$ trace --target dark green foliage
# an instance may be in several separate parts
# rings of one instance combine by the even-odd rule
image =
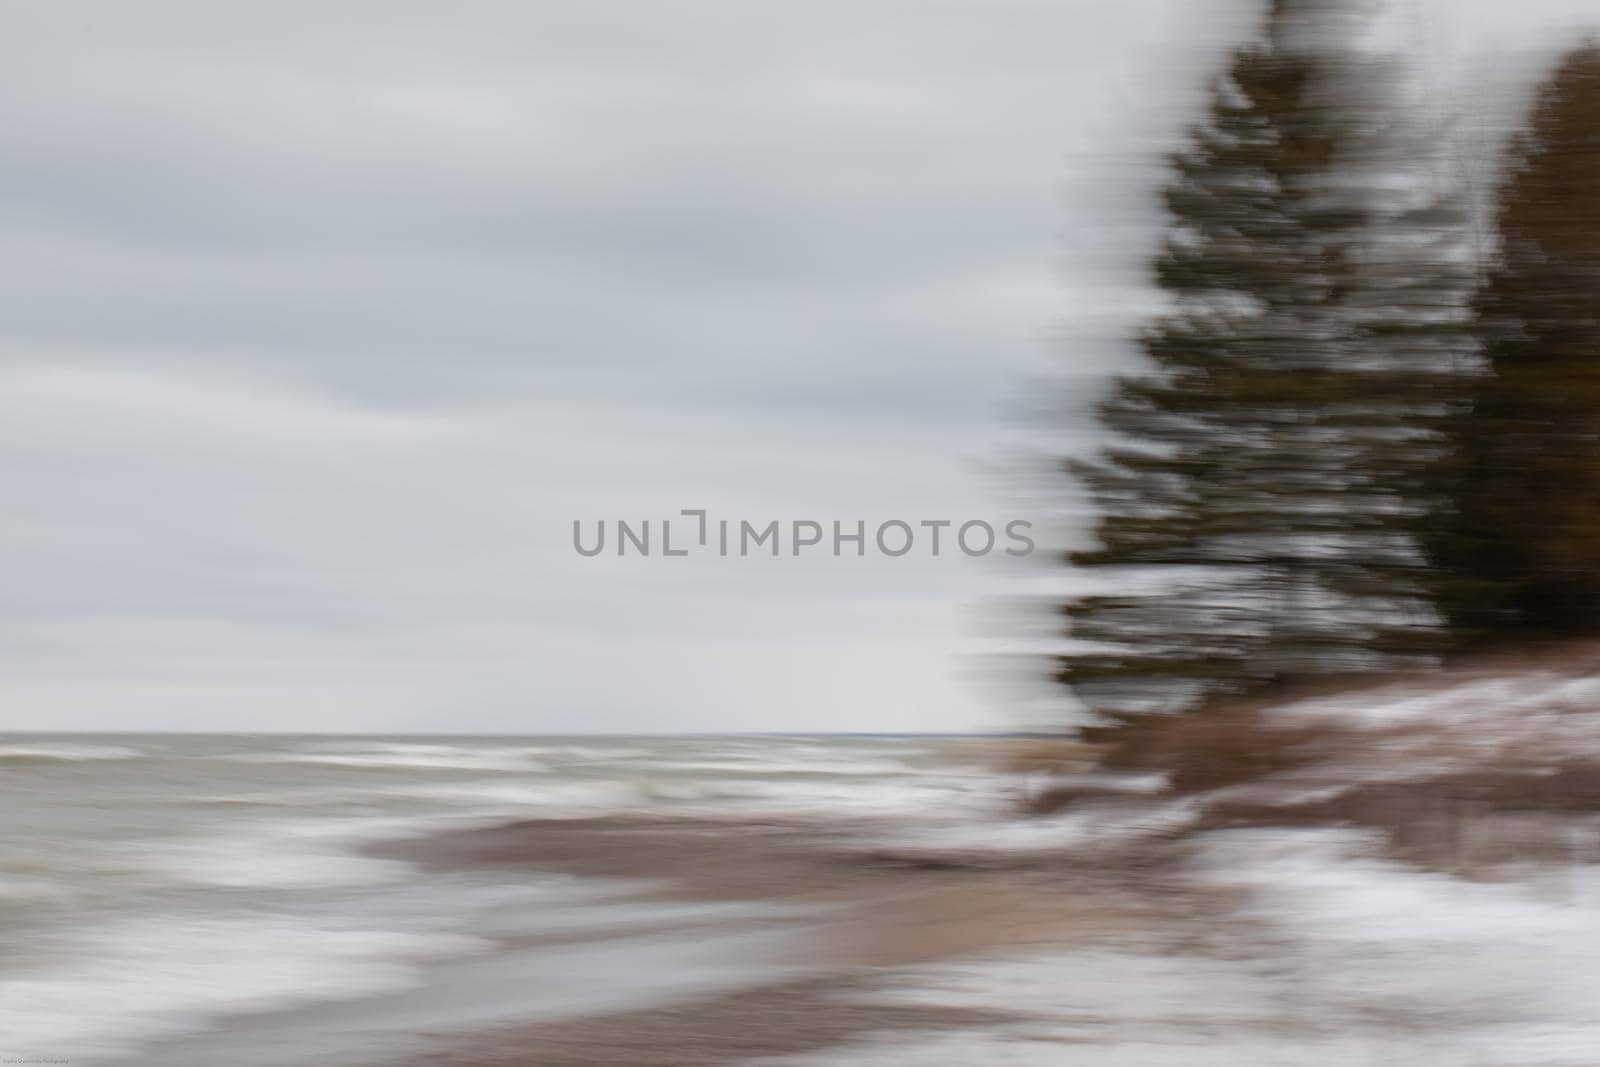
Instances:
[[[1477,381],[1470,407],[1452,421],[1453,456],[1446,470],[1455,504],[1452,520],[1431,545],[1441,568],[1440,599],[1454,626],[1471,642],[1575,636],[1600,632],[1600,48],[1589,46],[1572,53],[1537,94],[1525,131],[1514,140],[1497,206],[1498,254],[1477,301],[1477,327],[1489,372]]]
[[[1095,460],[1070,465],[1099,508],[1098,547],[1072,556],[1080,578],[1103,588],[1064,607],[1077,651],[1064,657],[1060,676],[1091,709],[1114,715],[1187,708],[1205,700],[1311,676],[1423,662],[1441,644],[1418,541],[1438,463],[1438,422],[1449,408],[1463,351],[1468,265],[1456,241],[1461,213],[1404,173],[1418,145],[1399,144],[1382,97],[1390,83],[1387,67],[1341,46],[1346,10],[1335,2],[1275,2],[1261,41],[1240,51],[1215,93],[1211,115],[1172,162],[1175,174],[1164,196],[1172,229],[1153,270],[1173,307],[1140,338],[1150,371],[1120,380],[1099,413],[1114,441]]]

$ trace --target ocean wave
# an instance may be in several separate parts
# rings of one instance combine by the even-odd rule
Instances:
[[[648,799],[637,784],[623,779],[563,780],[541,777],[525,783],[498,777],[425,784],[383,784],[317,787],[197,797],[193,802],[210,806],[246,808],[257,807],[281,810],[305,810],[339,808],[379,808],[399,817],[409,802],[445,803],[453,810],[462,808],[488,815],[508,812],[557,818],[564,813],[585,814],[635,807]]]
[[[0,746],[0,762],[60,761],[65,762],[143,759],[148,754],[142,750],[121,746],[65,744]]]
[[[679,811],[712,815],[728,811],[811,818],[826,818],[843,815],[873,818],[892,817],[911,827],[988,812],[995,806],[995,793],[983,782],[921,781],[903,776],[897,779],[876,779],[816,781],[797,778],[762,780],[756,778],[642,783],[641,790],[653,801],[676,804]]]
[[[352,850],[363,843],[408,835],[437,825],[441,820],[424,818],[354,816],[345,818],[307,815],[301,818],[254,820],[188,838],[176,838],[161,842],[141,842],[134,854],[142,867],[181,884],[225,888],[309,889],[376,885],[404,880],[411,868],[403,862],[362,856]]]
[[[0,979],[0,1055],[7,1060],[70,1057],[76,1060],[128,1055],[145,1043],[199,1029],[209,1017],[222,1014],[270,1011],[321,1001],[352,999],[415,986],[422,961],[483,952],[491,945],[481,939],[450,933],[331,928],[284,916],[254,916],[246,918],[144,918],[85,931],[63,948],[71,954],[31,973]]]
[[[560,817],[564,815],[587,815],[639,807],[649,797],[636,783],[617,780],[599,780],[520,784],[491,781],[452,783],[448,785],[408,787],[392,790],[389,795],[526,810],[518,812],[543,817]]]
[[[670,807],[675,810],[711,814],[753,810],[799,815],[847,812],[859,815],[900,815],[911,819],[963,809],[962,797],[990,798],[989,778],[926,778],[914,775],[866,775],[735,774],[689,777],[673,763],[658,766],[618,767],[610,775],[567,778],[552,773],[521,781],[499,776],[447,781],[417,781],[323,786],[196,798],[197,802],[218,806],[308,812],[344,808],[356,825],[371,826],[373,819],[423,817],[423,812],[449,816],[561,818],[634,813]],[[328,826],[328,814],[316,816],[316,825]]]
[[[659,752],[643,748],[617,748],[588,745],[554,743],[523,750],[533,754],[551,757],[561,762],[621,762],[658,758]]]
[[[838,759],[827,761],[784,760],[779,758],[740,757],[714,758],[677,761],[666,759],[633,762],[635,766],[654,771],[711,775],[730,775],[760,777],[866,777],[903,776],[917,772],[903,763],[884,760],[860,760]]]
[[[80,889],[47,879],[17,877],[8,873],[0,878],[0,903],[8,907],[17,907],[38,903],[56,904],[78,900],[84,895]]]
[[[339,751],[300,750],[283,752],[228,753],[216,758],[239,763],[315,765],[380,770],[489,770],[534,773],[547,769],[546,764],[534,759],[525,750],[488,748],[480,749],[425,745],[383,745],[362,749]]]

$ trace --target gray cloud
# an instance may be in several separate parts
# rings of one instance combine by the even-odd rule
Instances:
[[[1015,436],[1005,419],[1021,405],[1082,411],[1098,374],[1127,361],[1126,330],[1152,300],[1143,282],[1162,158],[1200,101],[1205,75],[1254,17],[1246,1],[894,0],[784,4],[731,0],[278,4],[58,1],[10,6],[0,50],[0,280],[0,439],[8,504],[0,529],[7,593],[0,611],[0,725],[13,727],[459,729],[961,728],[1019,721],[955,683],[957,656],[988,647],[969,608],[986,594],[1048,587],[1040,567],[1009,573],[961,560],[580,560],[569,548],[571,519],[659,517],[690,505],[754,519],[996,518],[1020,506],[989,469]],[[1583,7],[1553,0],[1518,7],[1433,1],[1442,85],[1489,41],[1532,47]]]

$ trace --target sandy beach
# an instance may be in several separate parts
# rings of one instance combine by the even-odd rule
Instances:
[[[1448,1067],[1586,1067],[1600,1021],[1591,992],[1600,977],[1600,826],[1593,813],[1594,676],[1544,673],[1505,682],[1473,676],[1430,690],[1407,685],[1183,726],[1184,751],[1206,759],[1173,762],[1165,732],[1138,739],[1100,770],[1064,770],[1079,754],[1035,745],[1021,774],[994,770],[1005,749],[932,739],[787,738],[579,739],[31,739],[11,745],[11,896],[0,918],[12,971],[0,981],[0,1028],[20,1057],[139,1067],[601,1067],[1060,1067],[1324,1067],[1422,1062]],[[38,813],[72,811],[69,836]],[[17,861],[49,856],[48,880]]]
[[[583,820],[533,820],[394,842],[372,848],[373,855],[405,859],[431,868],[514,867],[650,884],[641,894],[654,899],[778,901],[807,908],[812,917],[782,949],[785,965],[804,967],[808,975],[709,997],[685,999],[641,1009],[429,1037],[427,1050],[402,1062],[408,1067],[442,1063],[458,1067],[581,1067],[624,1064],[657,1067],[707,1067],[817,1051],[876,1035],[978,1030],[1023,1019],[1022,1013],[878,1002],[870,994],[895,984],[896,968],[991,952],[1047,952],[1098,944],[1148,925],[1164,899],[1150,870],[1134,871],[1114,864],[1077,862],[1062,854],[1014,853],[1004,858],[902,851],[873,844],[878,825],[730,819],[701,820],[609,817]]]
[[[1006,839],[1020,828],[1015,784],[987,767],[988,745],[929,738],[147,738],[109,735],[91,740],[24,738],[10,747],[8,900],[0,926],[13,965],[0,990],[8,1054],[159,1067],[394,1064],[420,1058],[570,1060],[578,1053],[538,1053],[539,1041],[637,1041],[709,1062],[810,1049],[878,1033],[971,1026],[995,1010],[947,1011],[872,1001],[896,971],[1115,927],[1134,898],[1110,868],[1066,861],[1055,829],[1033,848]],[[687,1027],[695,1036],[662,1038],[660,1027]]]

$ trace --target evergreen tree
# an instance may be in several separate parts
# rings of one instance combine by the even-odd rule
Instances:
[[[1446,469],[1453,487],[1454,512],[1432,547],[1444,576],[1440,597],[1450,621],[1467,642],[1580,635],[1600,632],[1600,47],[1589,45],[1571,53],[1536,94],[1527,126],[1511,143],[1506,172],[1495,207],[1499,248],[1477,302],[1477,328],[1488,371],[1477,379],[1469,408],[1452,422],[1452,461]]]
[[[1063,658],[1060,677],[1091,709],[1115,715],[1188,708],[1211,697],[1254,689],[1301,676],[1400,665],[1430,654],[1440,635],[1423,583],[1424,561],[1417,542],[1427,474],[1437,462],[1438,432],[1461,339],[1467,270],[1448,247],[1461,214],[1401,175],[1385,102],[1389,69],[1348,46],[1353,18],[1333,0],[1279,0],[1271,5],[1262,38],[1238,52],[1164,194],[1172,225],[1154,270],[1173,307],[1141,337],[1151,370],[1119,380],[1099,415],[1114,441],[1093,461],[1070,465],[1099,508],[1098,547],[1072,556],[1080,578],[1099,587],[1064,606],[1076,650]]]

